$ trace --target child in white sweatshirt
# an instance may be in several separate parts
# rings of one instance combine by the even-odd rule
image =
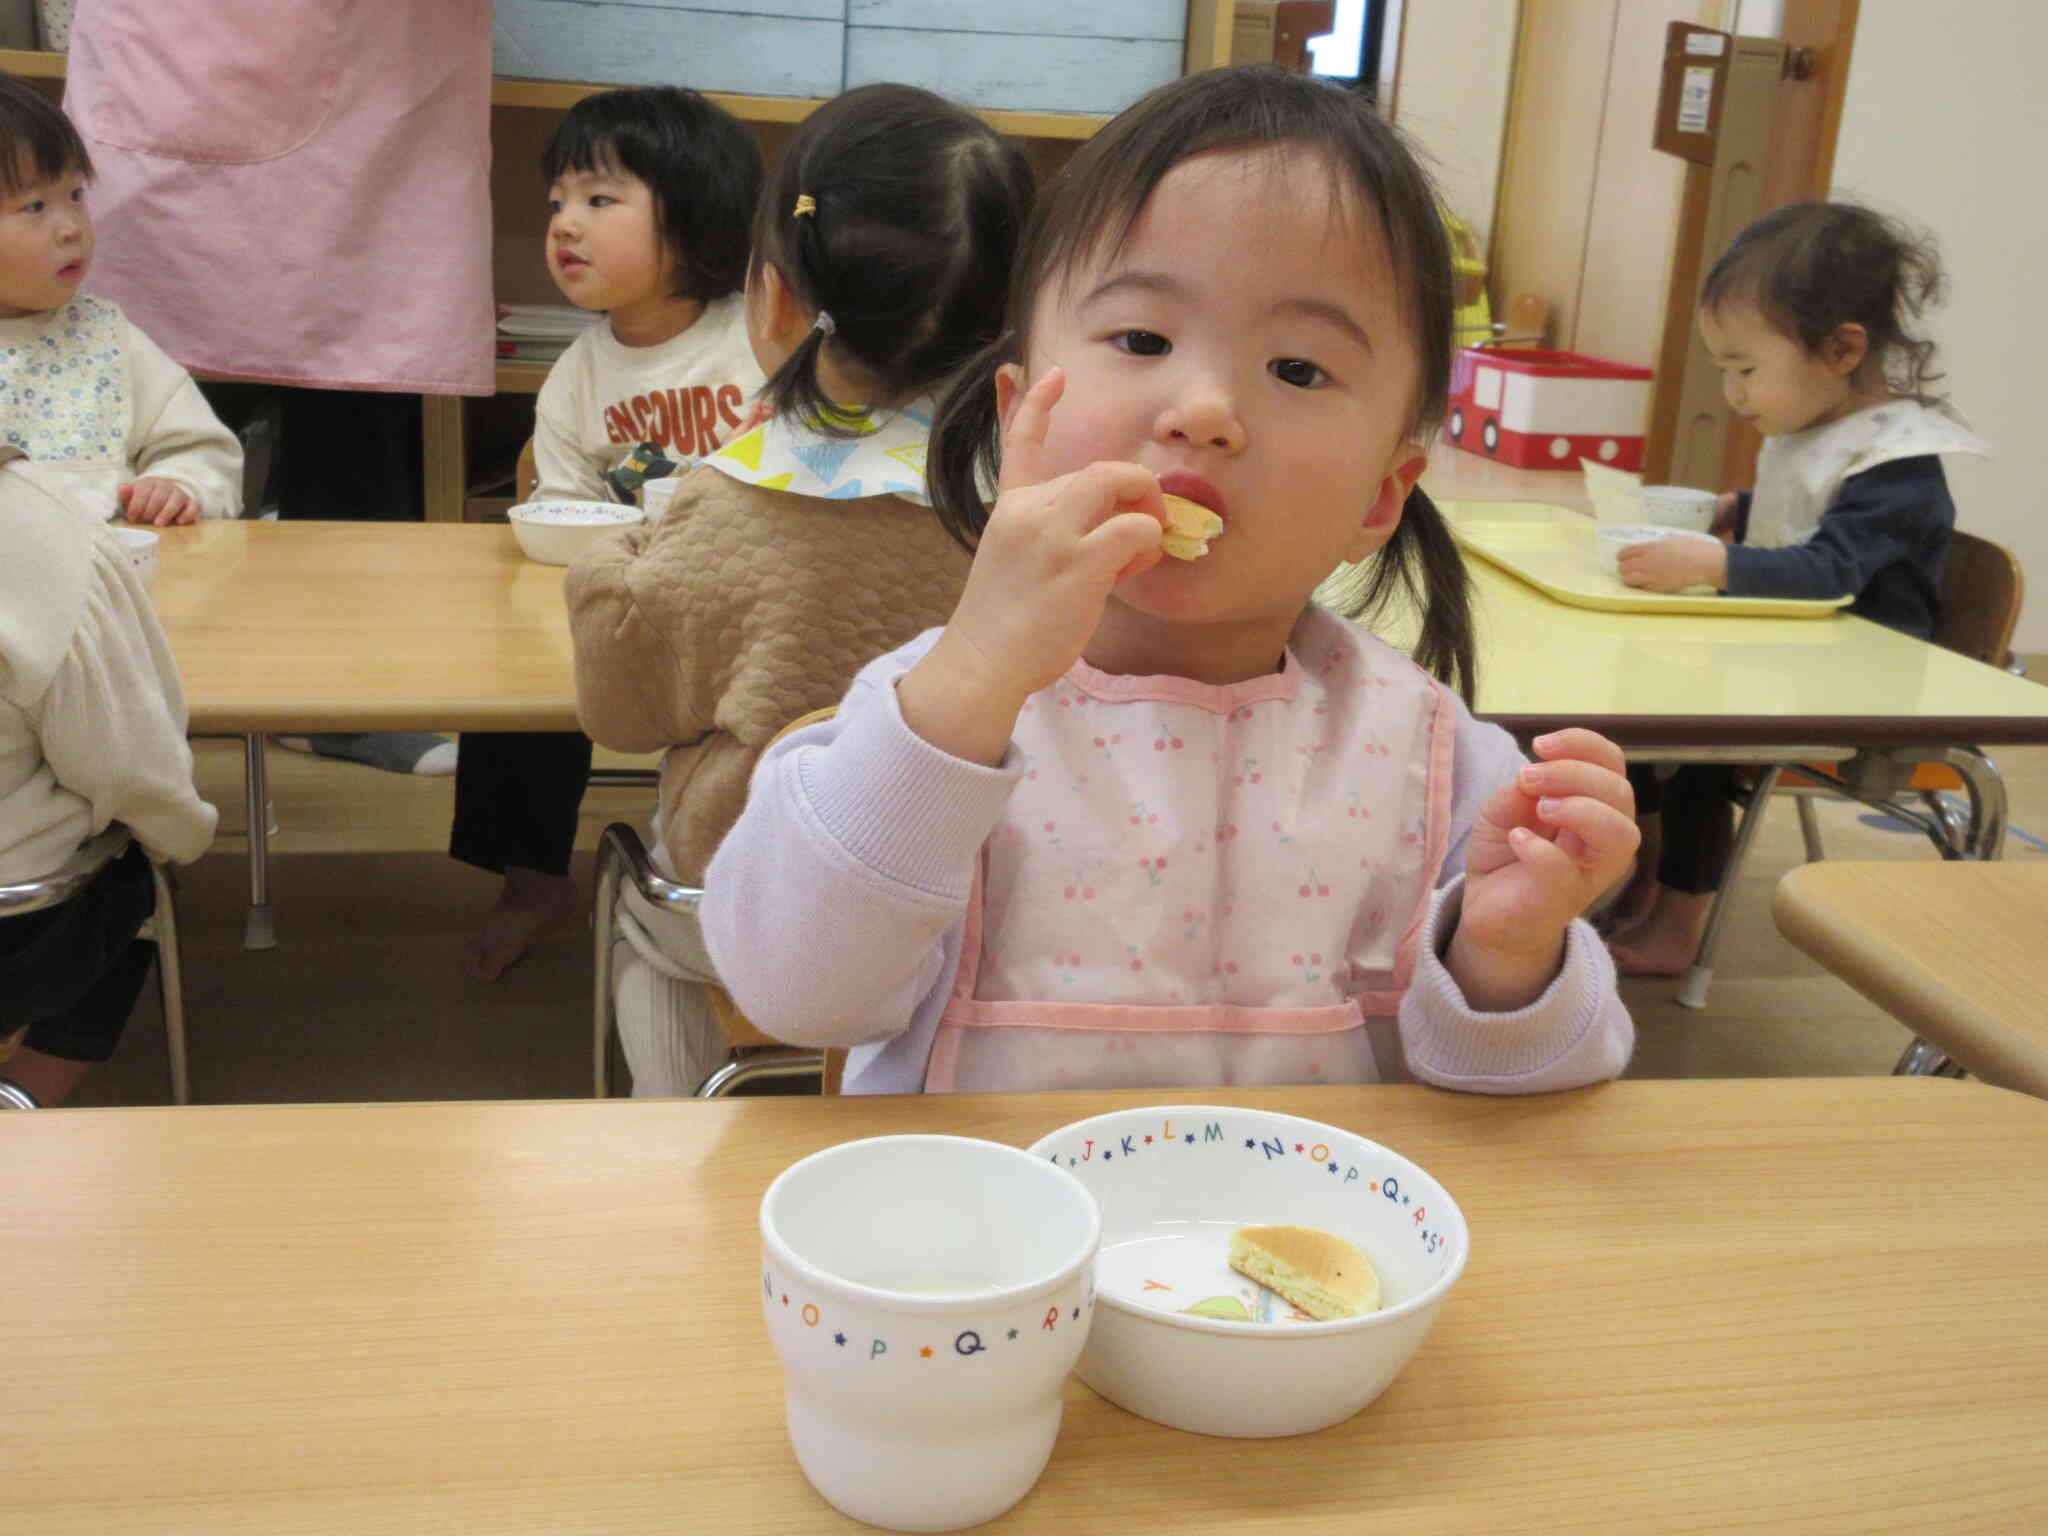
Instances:
[[[239,442],[218,420],[187,373],[108,301],[79,293],[93,256],[94,233],[85,198],[93,170],[85,146],[68,118],[31,84],[0,73],[0,441],[55,471],[80,478],[82,495],[65,499],[96,518],[160,525],[240,515],[242,454]]]

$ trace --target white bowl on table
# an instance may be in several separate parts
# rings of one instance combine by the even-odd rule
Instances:
[[[1652,524],[1704,533],[1711,530],[1719,499],[1714,492],[1686,486],[1659,485],[1643,487],[1641,491],[1642,505],[1645,521]]]
[[[616,503],[575,500],[517,503],[507,514],[519,544],[528,557],[542,564],[568,566],[589,547],[625,527],[644,522],[645,514],[637,507]]]
[[[1120,1111],[1061,1127],[1030,1148],[1079,1177],[1103,1207],[1103,1232],[1096,1264],[1096,1316],[1076,1374],[1100,1395],[1133,1413],[1169,1426],[1221,1437],[1268,1437],[1310,1432],[1348,1419],[1378,1396],[1415,1354],[1466,1263],[1469,1236],[1463,1215],[1444,1188],[1421,1166],[1355,1133],[1300,1117],[1224,1106],[1171,1105]],[[1245,1225],[1302,1225],[1330,1232],[1357,1244],[1378,1271],[1383,1305],[1373,1313],[1332,1321],[1297,1320],[1291,1307],[1227,1266],[1228,1236]],[[1225,1296],[1243,1301],[1251,1321],[1187,1314],[1185,1307]]]

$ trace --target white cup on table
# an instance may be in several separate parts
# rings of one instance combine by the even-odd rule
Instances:
[[[640,504],[650,523],[661,521],[681,481],[682,475],[672,475],[644,481],[640,489]]]
[[[1718,498],[1714,492],[1683,486],[1645,486],[1641,491],[1644,521],[1651,524],[1703,533],[1711,531]]]
[[[1049,1459],[1062,1417],[1064,1383],[1085,1343],[1093,1312],[1093,1266],[1102,1224],[1093,1195],[1069,1172],[1013,1147],[959,1136],[891,1136],[844,1143],[804,1158],[777,1176],[762,1199],[762,1303],[769,1334],[784,1368],[787,1425],[799,1464],[816,1490],[845,1515],[902,1532],[955,1530],[995,1518],[1028,1494]]]

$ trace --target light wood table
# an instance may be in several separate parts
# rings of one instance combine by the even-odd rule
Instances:
[[[525,559],[509,526],[434,523],[208,521],[164,531],[155,598],[182,676],[193,733],[245,736],[251,895],[245,942],[253,950],[275,945],[275,922],[267,887],[267,773],[263,751],[269,734],[398,730],[538,731],[578,729],[571,645],[562,590],[563,570]]]
[[[1786,938],[1907,1026],[1920,1038],[1901,1063],[1901,1070],[1941,1070],[1945,1060],[1992,1084],[2048,1098],[2048,867],[2040,864],[1828,861],[1800,866],[1782,879],[1773,896],[1773,917]]]
[[[155,598],[180,666],[194,734],[402,730],[576,730],[572,650],[562,593],[563,569],[527,561],[508,526],[372,522],[209,521],[164,532]]]
[[[0,1115],[0,1214],[10,1326],[0,1376],[0,1534],[26,1536],[584,1533],[856,1531],[803,1482],[784,1437],[780,1375],[759,1317],[758,1199],[775,1172],[814,1149],[863,1135],[937,1130],[1027,1144],[1063,1123],[1161,1096],[1090,1092],[1018,1096],[81,1110]],[[1353,1129],[1415,1158],[1446,1182],[1472,1223],[1471,1263],[1418,1356],[1383,1397],[1346,1425],[1267,1442],[1209,1440],[1136,1419],[1071,1383],[1062,1438],[1035,1492],[991,1531],[1262,1533],[1900,1531],[2013,1533],[2048,1528],[2048,1104],[1970,1082],[1882,1079],[1624,1084],[1518,1101],[1403,1087],[1255,1090],[1185,1097],[1299,1113]]]

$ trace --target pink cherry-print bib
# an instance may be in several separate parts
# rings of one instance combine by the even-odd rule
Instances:
[[[1396,1010],[1446,844],[1455,710],[1446,694],[1400,655],[1329,615],[1314,614],[1297,631],[1281,672],[1224,688],[1173,678],[1112,677],[1081,664],[1027,705],[1014,737],[1026,774],[986,847],[956,986],[934,1044],[926,1086],[942,1090],[1374,1080],[1378,1075],[1364,1021]]]

